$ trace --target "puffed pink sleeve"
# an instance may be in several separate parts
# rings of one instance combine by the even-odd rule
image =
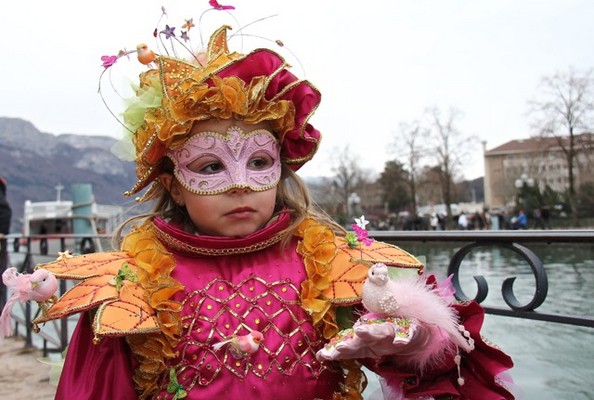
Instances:
[[[84,313],[81,317],[74,332],[69,345],[63,370],[60,377],[55,400],[127,400],[137,398],[132,379],[133,371],[133,357],[124,339],[120,338],[103,338],[97,345],[93,344],[93,334],[88,315]]]

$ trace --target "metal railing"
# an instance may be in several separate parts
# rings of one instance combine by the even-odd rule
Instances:
[[[470,300],[460,285],[460,267],[466,256],[476,248],[493,247],[505,248],[519,255],[529,266],[534,278],[534,296],[524,304],[518,300],[514,293],[513,284],[517,277],[510,277],[504,280],[501,289],[503,299],[507,307],[482,306],[488,314],[537,320],[594,328],[594,319],[580,316],[537,312],[537,308],[545,302],[548,292],[548,277],[542,261],[527,245],[542,243],[552,244],[566,243],[590,245],[594,244],[594,231],[588,230],[503,231],[373,231],[368,234],[378,240],[401,243],[408,242],[433,243],[453,242],[461,245],[450,260],[448,268],[448,275],[453,274],[452,282],[456,290],[458,300]],[[31,273],[35,267],[34,254],[47,254],[44,241],[48,237],[40,236],[29,237],[9,236],[0,240],[0,275],[10,264],[11,253],[7,251],[12,241],[13,251],[22,254],[18,249],[24,247],[24,260],[17,266],[18,272]],[[79,247],[75,252],[83,253],[92,251],[97,240],[109,240],[109,235],[87,235],[83,238],[69,235],[51,237],[59,242],[59,251],[72,250],[71,244],[67,246],[67,241],[71,242],[76,241]],[[42,333],[44,354],[50,351],[63,351],[67,345],[69,336],[67,320],[63,318],[57,326],[59,340]],[[487,296],[489,287],[487,280],[484,276],[473,276],[477,286],[477,295],[472,299],[481,304]],[[31,322],[34,318],[29,303],[25,309],[25,317],[17,322],[26,325],[26,346],[32,346],[32,331]],[[0,284],[0,308],[5,304],[7,295],[5,286]],[[39,241],[40,253],[35,253],[32,248],[35,241]],[[60,293],[66,292],[66,283],[61,280]],[[55,346],[49,349],[48,344]]]
[[[594,230],[530,230],[512,231],[508,230],[492,231],[484,231],[378,231],[370,232],[371,237],[390,242],[454,242],[464,245],[456,251],[449,262],[447,273],[453,275],[452,282],[456,290],[456,298],[462,301],[471,300],[464,292],[460,284],[460,267],[466,256],[471,253],[474,249],[488,247],[496,247],[508,249],[519,255],[527,263],[534,278],[534,295],[528,302],[524,304],[518,300],[514,292],[513,285],[517,277],[509,277],[505,279],[501,288],[502,297],[508,307],[499,307],[483,306],[485,312],[489,314],[552,322],[594,328],[594,319],[585,317],[569,315],[544,313],[535,310],[545,302],[548,292],[548,277],[542,261],[527,245],[540,243],[553,244],[565,243],[590,245],[594,245]],[[473,276],[477,286],[477,294],[472,300],[482,303],[486,299],[489,286],[487,280],[484,276]]]

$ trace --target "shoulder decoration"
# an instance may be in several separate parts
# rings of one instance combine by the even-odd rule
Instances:
[[[97,307],[97,311],[93,320],[93,328],[96,340],[102,336],[115,336],[131,333],[153,332],[159,329],[155,319],[155,313],[151,306],[144,301],[143,289],[138,280],[138,268],[133,257],[124,252],[96,253],[79,256],[72,256],[68,252],[61,253],[56,261],[39,266],[53,273],[57,278],[79,280],[83,280],[64,294],[59,300],[34,321],[37,324],[64,317]]]
[[[168,277],[174,265],[173,258],[162,249],[159,252],[159,245],[151,238],[141,238],[148,233],[137,230],[127,237],[123,247],[124,251],[116,252],[97,253],[75,256],[68,252],[60,253],[57,260],[40,266],[61,279],[81,280],[81,282],[69,290],[51,307],[35,320],[36,325],[97,307],[93,322],[93,328],[96,340],[104,336],[119,336],[142,333],[160,332],[161,328],[158,319],[157,310],[178,311],[179,305],[168,302],[172,294],[181,289],[180,284]]]
[[[420,275],[425,267],[415,257],[398,247],[386,243],[376,242],[362,235],[362,231],[356,231],[360,234],[354,239],[349,234],[345,237],[337,237],[331,228],[309,217],[301,223],[297,230],[296,235],[301,239],[298,244],[297,251],[303,256],[306,271],[308,278],[302,284],[301,294],[303,306],[312,316],[315,325],[323,323],[324,336],[328,338],[333,337],[338,331],[338,327],[335,321],[335,306],[348,306],[360,302],[363,283],[367,277],[368,270],[375,262],[398,268],[416,269]]]

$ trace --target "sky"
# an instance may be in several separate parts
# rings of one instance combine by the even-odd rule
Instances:
[[[396,159],[396,135],[400,124],[422,119],[427,108],[459,111],[454,127],[464,135],[479,138],[464,161],[463,175],[467,180],[484,176],[481,141],[490,149],[514,139],[528,138],[535,133],[530,125],[528,101],[536,98],[541,78],[574,68],[582,72],[594,67],[593,35],[594,2],[590,0],[411,0],[339,1],[223,0],[219,3],[234,5],[233,18],[221,11],[208,11],[202,18],[205,41],[215,27],[227,22],[236,27],[251,24],[243,32],[266,38],[255,45],[230,41],[231,50],[246,52],[256,47],[271,46],[283,54],[292,65],[294,74],[311,82],[322,92],[322,103],[310,122],[322,132],[323,138],[317,155],[299,171],[302,176],[331,175],[332,154],[347,146],[363,170],[375,175],[382,171],[386,161]],[[162,6],[167,10],[167,19],[160,22],[180,28],[185,19],[194,18],[195,23],[208,7],[208,0],[113,0],[91,1],[69,0],[41,1],[21,0],[3,3],[0,20],[4,38],[0,41],[2,89],[0,93],[0,116],[26,119],[42,132],[56,134],[104,135],[120,139],[123,129],[105,106],[97,91],[103,55],[115,54],[120,49],[134,49],[138,43],[153,43],[152,31],[158,23]],[[110,78],[119,93],[141,72],[139,63],[121,59]],[[116,116],[124,108],[118,98],[103,96]],[[199,47],[198,26],[190,32],[194,47]],[[285,44],[284,49],[276,48],[273,41],[279,39]],[[103,93],[112,88],[108,83],[102,83]]]

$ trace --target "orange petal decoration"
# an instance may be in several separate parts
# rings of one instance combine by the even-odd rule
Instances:
[[[418,274],[422,274],[424,267],[415,257],[398,247],[386,243],[375,241],[369,246],[359,246],[355,248],[350,247],[344,238],[337,238],[336,242],[338,249],[336,256],[332,262],[332,268],[329,274],[332,283],[331,287],[323,292],[321,296],[337,304],[350,305],[360,302],[362,286],[366,278],[369,267],[376,263],[383,263],[387,266],[417,270]]]
[[[133,265],[135,260],[125,252],[112,252],[110,253],[95,253],[78,256],[61,256],[55,261],[46,264],[42,264],[38,266],[51,272],[58,278],[80,280],[95,276],[108,275],[115,276],[126,261]]]
[[[98,310],[94,320],[94,331],[97,336],[116,336],[140,333],[156,332],[160,330],[157,324],[154,311],[147,303],[142,300],[142,296],[144,291],[139,285],[134,285],[125,282],[120,292],[120,300],[103,303]]]
[[[68,291],[42,315],[33,322],[37,324],[64,317],[99,306],[93,322],[94,331],[97,336],[116,335],[159,331],[153,308],[144,299],[144,290],[139,283],[125,279],[121,280],[121,287],[118,291],[115,284],[119,272],[125,264],[134,275],[138,270],[134,259],[125,252],[111,252],[109,253],[96,253],[73,257],[61,257],[55,261],[40,266],[62,279],[78,279],[83,281]]]

